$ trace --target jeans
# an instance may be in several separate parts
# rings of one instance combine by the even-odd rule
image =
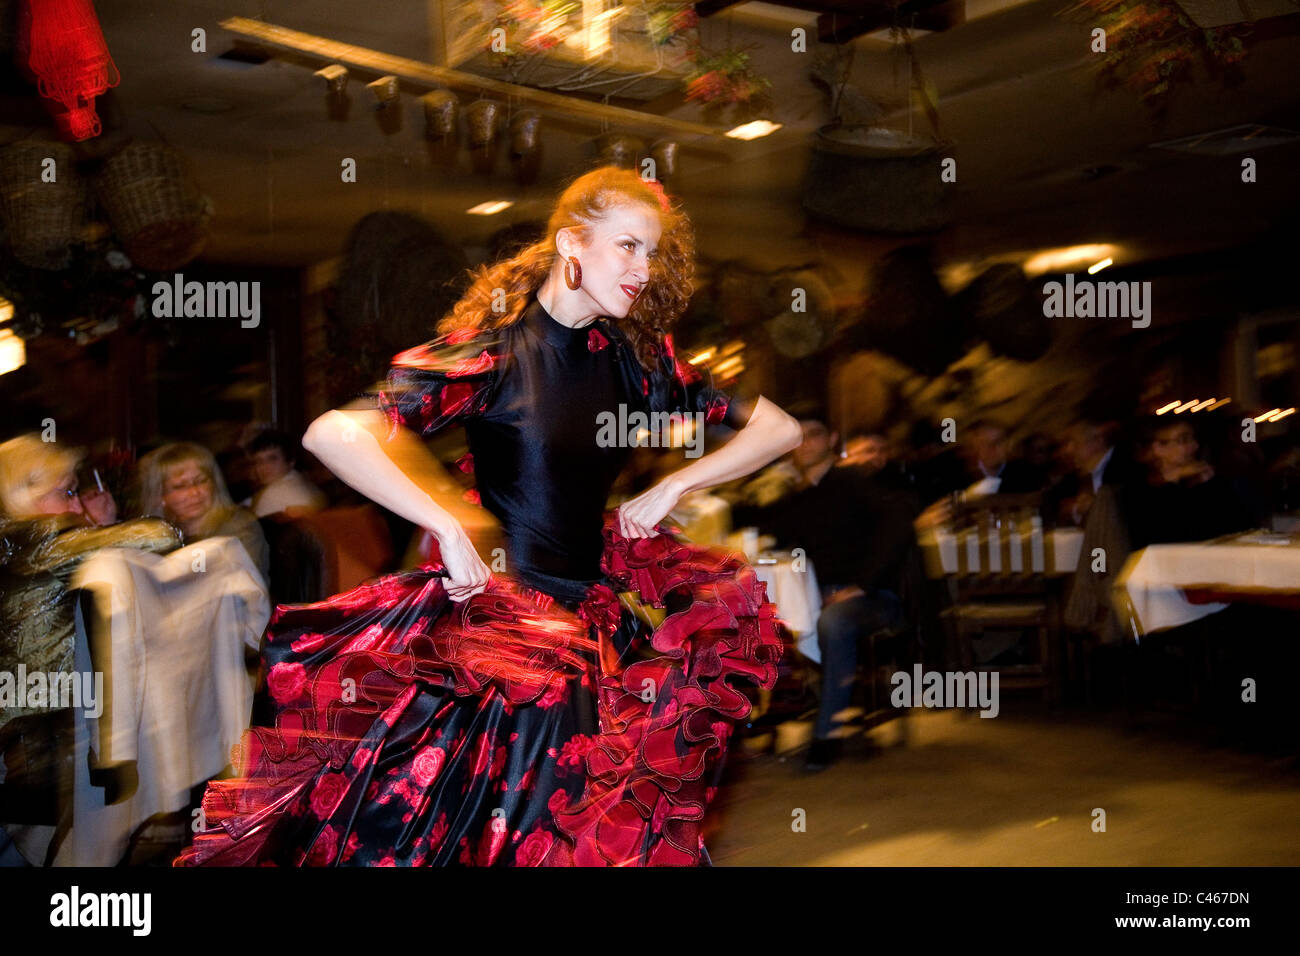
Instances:
[[[835,714],[849,706],[857,669],[859,640],[882,629],[897,627],[902,621],[902,606],[899,597],[891,591],[877,590],[840,601],[824,608],[818,619],[817,630],[822,659],[822,684],[820,705],[813,736],[820,740],[829,738],[834,728],[833,719]]]

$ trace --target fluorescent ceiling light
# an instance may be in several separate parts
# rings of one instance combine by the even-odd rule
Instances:
[[[468,214],[481,215],[492,215],[500,212],[512,206],[514,201],[502,200],[495,201],[487,201],[472,207],[467,210]]]
[[[767,120],[757,120],[740,125],[728,131],[725,135],[729,137],[744,140],[750,140],[769,135],[782,127],[783,124],[773,123]]]

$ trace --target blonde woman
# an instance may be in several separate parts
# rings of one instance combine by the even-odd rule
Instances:
[[[147,518],[96,527],[89,523],[78,496],[77,466],[82,452],[31,433],[0,444],[0,672],[13,675],[19,672],[72,674],[74,667],[75,605],[68,584],[83,560],[103,547],[136,548],[165,554],[182,544],[179,531],[161,519]],[[71,779],[73,709],[6,702],[0,709],[0,759],[5,763],[5,787],[10,806],[19,803],[47,808],[48,818],[0,819],[9,837],[26,860],[38,866],[47,861],[47,851],[56,850],[55,825],[67,826]]]
[[[741,402],[715,390],[674,348],[668,331],[689,302],[695,261],[690,222],[658,184],[613,166],[577,177],[559,197],[543,239],[477,272],[466,294],[438,326],[439,338],[399,355],[370,412],[332,411],[311,424],[302,444],[343,480],[375,501],[433,533],[441,559],[320,602],[276,609],[265,646],[269,691],[278,708],[275,728],[254,728],[240,779],[211,783],[204,804],[208,825],[178,863],[229,865],[696,865],[707,862],[700,829],[732,727],[751,707],[729,678],[773,685],[781,646],[762,584],[739,556],[677,541],[660,524],[685,495],[747,474],[792,449],[802,439],[798,424],[770,401]],[[453,424],[466,427],[480,502],[500,522],[507,543],[488,568],[464,528],[386,449],[403,427],[425,437]],[[611,488],[640,438],[632,421],[675,413],[691,416],[699,438],[707,424],[728,425],[736,436],[607,513]],[[617,599],[626,591],[670,612],[658,627]]]
[[[265,582],[269,580],[270,553],[268,544],[255,515],[250,510],[233,503],[213,454],[205,447],[192,442],[178,442],[165,445],[146,455],[140,463],[141,503],[145,514],[166,518],[182,531],[186,545],[209,537],[232,536],[239,539],[260,571]]]

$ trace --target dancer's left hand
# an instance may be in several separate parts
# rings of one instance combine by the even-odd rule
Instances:
[[[680,497],[680,493],[671,479],[665,479],[638,496],[624,503],[618,510],[618,526],[620,534],[627,538],[641,538],[654,536],[657,532],[655,528],[676,506]]]

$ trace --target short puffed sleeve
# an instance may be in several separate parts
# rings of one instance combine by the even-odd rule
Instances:
[[[387,378],[376,396],[379,408],[394,425],[404,425],[426,438],[448,426],[484,413],[494,395],[501,360],[500,339],[496,333],[469,329],[452,332],[400,353],[394,357]]]
[[[738,430],[746,424],[752,412],[752,403],[735,398],[713,386],[711,373],[707,370],[701,371],[679,356],[671,335],[666,335],[659,350],[658,369],[649,378],[647,387],[652,412],[702,413],[707,424],[723,424]]]

